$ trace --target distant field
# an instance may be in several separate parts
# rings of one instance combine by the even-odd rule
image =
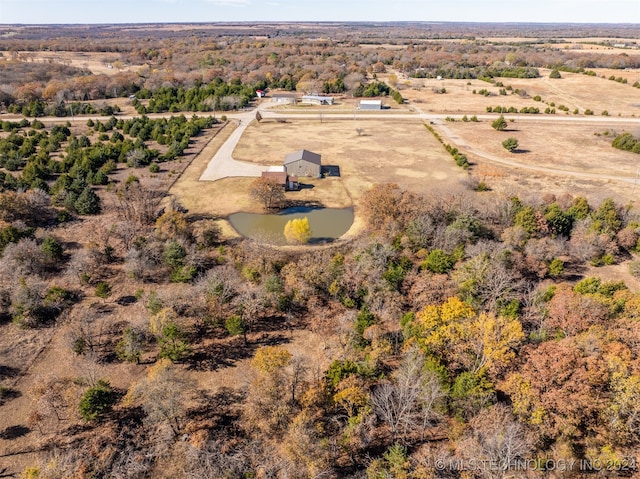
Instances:
[[[59,63],[89,70],[94,74],[100,74],[113,75],[122,71],[138,71],[143,65],[128,65],[124,64],[118,60],[120,55],[116,53],[102,52],[67,52],[63,51],[47,52],[42,52],[20,51],[16,52],[0,51],[2,57],[11,59],[15,56],[25,61],[45,63]]]
[[[640,89],[632,87],[633,82],[640,81],[640,70],[627,70],[593,69],[598,76],[561,72],[562,79],[549,79],[550,70],[540,69],[541,78],[531,79],[505,78],[496,79],[506,87],[511,86],[513,92],[517,89],[526,91],[526,96],[522,97],[507,90],[508,95],[500,95],[501,87],[479,80],[400,79],[400,89],[404,97],[426,111],[437,113],[485,113],[487,106],[514,106],[519,109],[523,107],[537,107],[542,111],[553,102],[556,106],[556,114],[567,114],[558,110],[557,106],[564,105],[569,108],[571,114],[577,107],[581,113],[588,108],[598,115],[607,110],[610,115],[635,116],[640,117]],[[627,79],[627,85],[608,79],[611,75]],[[490,96],[483,96],[478,92],[483,89],[489,91]],[[442,91],[443,87],[447,92],[443,94],[436,94],[434,90]],[[532,99],[538,95],[542,98],[538,103]]]

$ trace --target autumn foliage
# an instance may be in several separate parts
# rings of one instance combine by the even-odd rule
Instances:
[[[299,244],[304,244],[308,242],[312,236],[312,232],[310,227],[308,217],[302,218],[295,218],[287,222],[284,229],[284,235],[288,243]]]

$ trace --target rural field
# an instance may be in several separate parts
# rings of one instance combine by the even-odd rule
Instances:
[[[472,93],[486,87],[487,82],[458,80],[413,80],[402,91],[408,101],[406,105],[381,112],[353,112],[358,103],[356,99],[340,98],[336,106],[272,106],[267,109],[276,113],[276,119],[253,121],[234,150],[233,157],[239,161],[268,166],[281,164],[286,154],[302,149],[321,153],[324,164],[340,166],[340,178],[309,179],[315,188],[286,193],[291,201],[314,202],[330,207],[358,206],[362,193],[376,183],[390,182],[419,193],[461,192],[469,189],[470,178],[487,182],[496,190],[527,195],[542,191],[558,195],[571,192],[602,199],[613,194],[633,202],[640,180],[634,154],[611,148],[611,140],[620,133],[640,131],[640,118],[635,120],[636,113],[640,114],[640,91],[600,77],[611,72],[603,70],[595,77],[568,73],[561,80],[539,79],[504,79],[503,84],[527,91],[527,97],[498,95],[498,87],[489,97]],[[225,216],[236,211],[260,211],[248,196],[251,179],[231,178],[212,183],[196,181],[217,140],[198,158],[170,191],[195,212]],[[555,115],[506,115],[510,123],[505,131],[499,132],[490,127],[497,115],[486,115],[486,106],[545,107],[552,103],[569,107],[570,113],[557,111]],[[424,126],[425,120],[415,113],[419,112],[447,116],[456,121],[442,121],[442,116],[435,127],[449,143],[459,148],[473,160],[473,167],[468,172],[458,168],[443,147]],[[628,121],[607,121],[608,117],[573,114],[575,107],[582,112],[588,108],[596,111],[613,110],[608,114]],[[508,136],[517,136],[521,147],[520,152],[508,153],[500,144]],[[482,117],[478,122],[461,121],[462,115]],[[630,81],[640,77],[640,71],[625,72]],[[392,115],[407,112],[406,118],[398,119]],[[433,91],[440,87],[448,90],[444,95]],[[542,101],[531,100],[538,94]],[[218,198],[215,202],[207,201],[212,197]]]
[[[163,478],[391,478],[512,477],[501,471],[441,470],[437,464],[494,463],[524,459],[536,470],[514,472],[513,477],[564,477],[536,466],[549,461],[609,465],[629,477],[637,474],[640,404],[640,156],[640,39],[635,25],[263,22],[256,23],[0,26],[0,476],[30,479]],[[235,212],[280,214],[291,208],[353,208],[354,223],[343,237],[314,244],[305,221],[286,224],[283,246],[240,236],[228,219]],[[324,175],[300,178],[301,188],[294,192],[256,176],[302,148],[321,155]],[[335,105],[281,105],[274,96],[321,93],[335,98]],[[381,98],[382,111],[362,111],[360,101]],[[511,109],[500,124],[496,107]],[[576,469],[571,478],[592,477]]]

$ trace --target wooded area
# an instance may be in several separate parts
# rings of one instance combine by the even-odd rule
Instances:
[[[192,214],[166,191],[225,121],[213,112],[250,106],[256,87],[361,95],[388,68],[406,75],[459,78],[536,75],[536,69],[640,68],[640,55],[579,52],[536,45],[585,33],[566,27],[552,35],[541,26],[525,45],[474,39],[488,33],[514,34],[508,27],[356,26],[363,44],[355,44],[338,25],[301,26],[295,32],[259,25],[249,32],[227,26],[160,31],[133,29],[130,37],[106,27],[25,28],[0,39],[3,110],[30,118],[2,117],[0,139],[0,336],[0,471],[28,478],[286,478],[581,477],[591,469],[637,474],[635,458],[640,442],[640,209],[617,198],[596,199],[577,194],[525,191],[511,195],[470,184],[469,190],[419,194],[392,182],[376,184],[359,198],[356,211],[364,226],[358,237],[317,246],[280,247],[223,234],[216,215]],[[91,35],[109,63],[123,71],[97,75],[80,68],[36,63],[30,52],[83,50],[79,35]],[[102,117],[82,106],[131,95],[139,114],[126,119],[111,109]],[[273,185],[257,179],[255,199],[271,207]],[[632,135],[615,137],[614,147],[635,152],[640,141]],[[439,138],[459,166],[474,171],[466,156]],[[298,244],[307,239],[309,223],[288,230]],[[52,122],[33,117],[53,113],[86,115]],[[509,125],[501,115],[492,127],[504,131]],[[404,89],[400,81],[379,96]],[[177,116],[153,117],[151,112],[175,112]],[[384,43],[407,48],[365,48]]]

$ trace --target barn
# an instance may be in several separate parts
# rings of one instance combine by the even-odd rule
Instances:
[[[320,177],[321,173],[321,155],[303,149],[289,154],[285,158],[284,165],[287,175],[292,176]]]

